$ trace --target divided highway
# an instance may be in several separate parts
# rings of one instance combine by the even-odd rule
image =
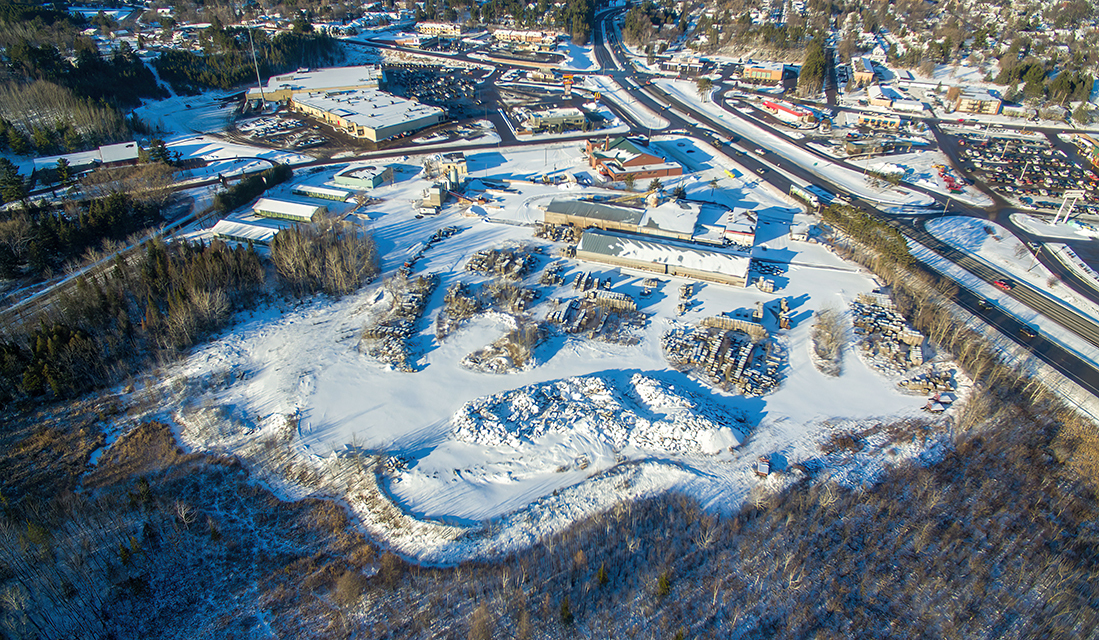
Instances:
[[[770,171],[766,164],[736,147],[755,149],[737,132],[732,131],[721,122],[677,99],[654,85],[648,84],[627,64],[624,70],[607,72],[626,88],[641,87],[632,91],[633,96],[671,122],[669,130],[681,129],[701,134],[716,150],[785,192],[793,182],[780,173]],[[961,287],[953,300],[989,324],[1094,395],[1099,396],[1099,371],[1095,364],[1041,335],[1029,338],[1023,333],[1029,326],[995,307],[985,308],[978,296]],[[992,215],[954,202],[933,191],[906,184],[906,188],[928,195],[938,204],[938,209],[927,209],[927,214],[899,217],[882,211],[879,204],[868,202],[860,198],[851,198],[856,206],[988,283],[1011,277],[937,239],[923,228],[927,220],[944,214],[951,205],[949,213],[996,218],[1005,202],[1000,199]],[[1099,347],[1099,324],[1061,302],[1021,282],[1008,293],[1015,299],[1062,326],[1092,345]],[[797,165],[781,163],[782,170],[807,183],[818,184],[837,193],[845,193],[844,189]],[[611,49],[621,51],[619,43],[607,43],[596,29],[596,57],[604,69],[615,69]],[[721,135],[698,130],[699,124],[718,132],[735,135],[737,142],[727,144]],[[610,36],[615,32],[611,22],[614,12],[603,15],[605,33]],[[754,126],[774,132],[769,124],[737,114],[733,115],[750,121]],[[1085,287],[1083,295],[1095,299],[1095,292]],[[824,161],[837,162],[808,149]],[[1062,268],[1052,270],[1058,274],[1066,270]]]

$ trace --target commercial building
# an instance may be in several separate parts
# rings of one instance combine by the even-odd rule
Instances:
[[[857,126],[895,130],[899,129],[902,121],[900,117],[886,114],[870,113],[859,113],[857,121]]]
[[[558,39],[558,35],[553,32],[529,30],[520,30],[498,29],[492,33],[494,39],[499,42],[517,43],[542,49],[556,47]]]
[[[628,176],[632,176],[636,179],[643,179],[683,175],[682,167],[676,163],[669,162],[649,146],[639,141],[624,137],[611,139],[608,137],[601,140],[596,139],[587,141],[585,150],[590,166],[606,177],[614,181],[623,180]]]
[[[263,98],[269,101],[289,101],[295,93],[326,92],[372,89],[380,89],[384,84],[384,73],[380,66],[366,65],[364,66],[338,67],[319,69],[300,69],[294,72],[271,77],[263,91]],[[258,89],[250,89],[247,96],[248,100],[261,99],[261,94]]]
[[[295,222],[312,222],[327,212],[327,207],[320,205],[312,205],[285,201],[267,198],[260,198],[253,207],[252,214],[259,217],[288,220]]]
[[[352,137],[368,139],[375,142],[391,138],[443,122],[446,116],[443,109],[398,97],[375,89],[300,93],[293,93],[290,105],[292,109],[309,115],[328,124]]]
[[[886,108],[891,108],[894,100],[894,92],[889,88],[878,85],[872,85],[867,87],[866,91],[867,95],[867,100],[870,106]]]
[[[848,156],[867,155],[877,155],[891,153],[906,153],[912,151],[913,145],[910,141],[900,140],[845,140],[845,150]]]
[[[655,240],[614,232],[588,230],[583,233],[575,255],[582,260],[648,271],[666,275],[684,277],[738,286],[746,286],[750,257],[747,253],[715,250],[668,240]]]
[[[422,34],[452,37],[460,36],[465,32],[465,28],[462,24],[454,22],[419,22],[416,26],[418,32]]]
[[[1099,167],[1099,142],[1089,134],[1083,133],[1072,134],[1072,140],[1076,145],[1080,151],[1094,166]]]
[[[809,123],[817,121],[815,115],[810,111],[796,105],[784,102],[766,100],[762,102],[762,106],[778,118],[785,121],[795,123]]]
[[[991,115],[998,115],[1002,108],[1002,100],[991,94],[986,90],[964,89],[957,87],[953,87],[948,90],[947,99],[953,102],[955,111],[965,113],[975,113]]]
[[[673,72],[682,76],[696,76],[701,74],[711,67],[710,62],[707,58],[695,56],[676,56],[661,62],[661,69],[664,71]]]
[[[422,34],[402,32],[391,36],[384,36],[376,39],[391,42],[399,46],[419,49],[436,45],[440,42],[438,36],[430,36]]]
[[[385,166],[352,166],[335,174],[334,179],[335,184],[356,189],[371,189],[384,184],[393,180],[393,172],[391,167]]]
[[[750,248],[754,246],[757,222],[757,216],[750,210],[739,210],[733,209],[728,212],[725,219],[724,238],[728,243],[742,247]]]
[[[47,180],[46,174],[56,170],[58,161],[63,159],[68,163],[70,174],[75,175],[99,166],[111,167],[137,164],[140,150],[136,141],[99,146],[96,150],[36,158],[33,161],[33,170],[39,173],[40,179]]]
[[[778,84],[782,82],[787,66],[782,63],[773,62],[771,63],[760,63],[746,64],[743,70],[742,79],[751,83],[764,84]]]
[[[587,119],[583,111],[574,107],[548,109],[541,111],[530,112],[523,124],[524,128],[531,132],[554,131],[582,128],[586,124]]]

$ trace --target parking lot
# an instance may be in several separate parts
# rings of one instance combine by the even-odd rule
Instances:
[[[327,142],[328,138],[320,134],[318,126],[309,127],[306,122],[291,117],[267,116],[248,120],[239,121],[236,126],[237,130],[246,137],[251,140],[265,144],[291,149],[301,149],[318,146]]]
[[[468,75],[452,69],[441,72],[436,68],[387,68],[385,90],[406,98],[413,98],[423,103],[443,107],[454,117],[474,114],[481,109],[475,104],[478,91],[476,80]]]
[[[1073,213],[1099,214],[1099,194],[1096,173],[1089,167],[1079,167],[1045,139],[985,138],[979,135],[970,135],[959,138],[963,147],[959,154],[966,169],[975,172],[981,180],[1005,198],[1035,208],[1055,211],[1060,208],[1065,190],[1085,190],[1086,196],[1077,203]]]

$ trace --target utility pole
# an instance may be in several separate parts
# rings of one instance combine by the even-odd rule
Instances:
[[[258,88],[261,96],[261,100],[264,105],[266,101],[263,89],[261,77],[259,72],[253,36],[252,29],[248,30],[252,53],[253,61],[257,79]],[[263,105],[261,105],[262,110]]]

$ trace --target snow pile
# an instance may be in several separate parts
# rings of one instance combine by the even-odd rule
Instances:
[[[694,396],[665,385],[659,380],[638,373],[633,375],[626,390],[619,389],[611,379],[598,376],[573,377],[545,383],[532,385],[467,402],[453,417],[454,435],[460,441],[487,446],[518,446],[524,443],[532,443],[551,434],[564,434],[605,443],[618,450],[628,447],[672,453],[699,452],[715,453],[725,448],[738,446],[744,439],[741,421],[721,409],[700,404]]]

